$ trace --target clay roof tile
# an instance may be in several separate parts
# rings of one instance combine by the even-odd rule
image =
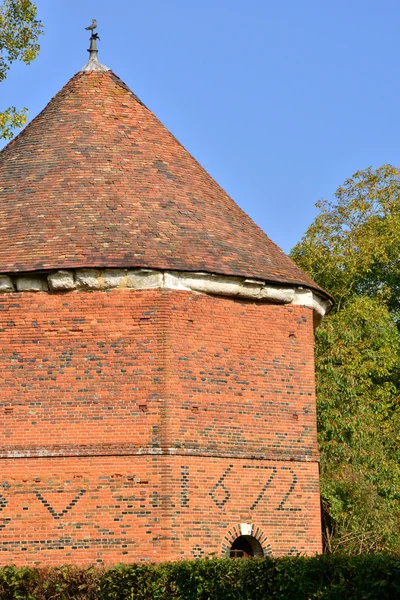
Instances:
[[[78,72],[45,108],[0,154],[0,272],[13,272],[82,267],[138,267],[204,272],[254,278],[285,285],[300,285],[326,293],[291,261],[238,206],[137,97],[111,70]]]

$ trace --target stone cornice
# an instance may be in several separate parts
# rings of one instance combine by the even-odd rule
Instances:
[[[53,293],[81,291],[121,289],[128,290],[142,290],[159,288],[185,291],[245,299],[254,301],[303,306],[311,308],[314,314],[314,323],[317,327],[327,312],[331,309],[332,303],[311,289],[299,286],[282,286],[255,279],[220,275],[197,272],[168,271],[140,269],[106,269],[83,268],[79,269],[61,270],[43,273],[0,274],[0,293],[46,292]]]

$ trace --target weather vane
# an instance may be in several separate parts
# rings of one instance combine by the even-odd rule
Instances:
[[[84,29],[92,32],[92,37],[96,39],[100,39],[97,33],[94,32],[98,25],[97,26],[97,21],[96,19],[92,19],[92,24]]]
[[[97,53],[97,48],[96,41],[100,39],[98,33],[94,31],[97,27],[97,21],[96,19],[92,19],[92,24],[84,29],[91,32],[91,36],[90,40],[91,44],[90,47],[89,52],[96,51]]]
[[[84,29],[91,32],[90,42],[90,46],[88,50],[89,54],[89,60],[87,64],[83,67],[82,71],[90,71],[94,70],[101,71],[105,71],[110,70],[99,62],[97,56],[98,52],[97,45],[97,40],[100,40],[98,33],[95,31],[98,25],[96,19],[92,19],[92,24]]]

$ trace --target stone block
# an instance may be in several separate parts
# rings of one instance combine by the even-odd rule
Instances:
[[[81,288],[88,289],[100,289],[103,287],[103,283],[100,270],[96,269],[78,269],[76,272],[76,285]]]
[[[310,290],[302,288],[297,288],[296,291],[295,296],[292,302],[294,305],[298,305],[313,308],[313,294]]]
[[[0,275],[0,293],[12,292],[16,290],[15,289],[12,281],[10,277],[6,275]]]
[[[32,275],[26,275],[17,277],[16,282],[17,290],[21,292],[33,292],[48,291],[48,284],[46,279],[38,276]]]
[[[163,273],[155,271],[137,270],[128,271],[127,280],[127,287],[135,289],[147,289],[158,288],[163,286]]]
[[[259,299],[270,300],[270,301],[285,304],[292,303],[295,298],[295,292],[294,288],[281,288],[273,286],[267,286],[262,287],[258,296]]]
[[[105,269],[104,274],[104,286],[106,289],[122,287],[126,287],[127,279],[127,271],[122,269]]]
[[[184,290],[189,291],[191,290],[190,283],[186,283],[186,278],[187,274],[175,271],[173,272],[164,272],[164,288],[169,289]]]
[[[48,281],[50,289],[55,291],[62,290],[70,290],[75,289],[76,285],[74,280],[74,276],[72,271],[58,271],[55,273],[53,273],[48,276]]]

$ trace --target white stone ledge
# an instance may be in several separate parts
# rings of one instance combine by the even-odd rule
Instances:
[[[233,297],[282,304],[289,304],[309,307],[313,312],[316,327],[331,308],[331,302],[323,298],[311,290],[298,286],[286,287],[248,278],[217,275],[199,272],[195,273],[175,271],[160,271],[148,269],[105,269],[83,268],[74,270],[61,270],[46,274],[24,274],[12,275],[0,274],[0,293],[21,292],[66,292],[76,290],[108,290],[113,289],[140,290],[160,288],[195,292],[200,293]]]

